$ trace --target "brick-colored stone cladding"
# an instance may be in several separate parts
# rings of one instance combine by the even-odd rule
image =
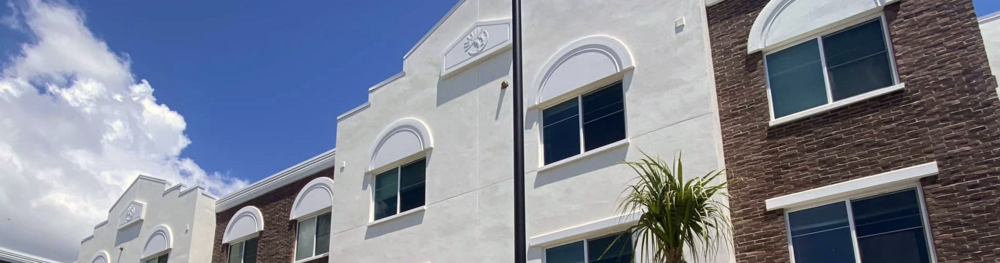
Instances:
[[[941,173],[921,181],[929,216],[933,242],[938,262],[1000,262],[1000,102],[995,91],[996,81],[990,73],[984,46],[971,0],[901,0],[884,8],[900,79],[907,86],[904,90],[780,126],[769,127],[769,112],[762,52],[747,55],[747,37],[754,21],[768,0],[728,0],[707,8],[726,161],[730,181],[731,203],[738,263],[790,262],[783,211],[765,211],[766,199],[937,160]]]
[[[228,245],[221,243],[228,222],[239,209],[245,206],[255,206],[260,210],[264,218],[265,227],[259,237],[257,262],[267,263],[274,262],[293,262],[296,233],[296,221],[288,220],[291,208],[298,193],[308,182],[319,177],[325,177],[334,178],[334,167],[309,176],[265,194],[239,205],[217,214],[216,219],[217,223],[214,244],[212,262],[217,263],[226,263],[228,258]],[[325,257],[310,262],[326,262],[329,260]]]

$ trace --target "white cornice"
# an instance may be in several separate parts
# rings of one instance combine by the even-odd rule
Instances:
[[[376,84],[369,88],[369,93],[372,93],[384,86],[392,82],[405,76],[405,72],[400,72]]]
[[[253,184],[219,199],[216,203],[216,213],[218,213],[237,206],[252,199],[308,176],[328,168],[335,166],[335,155],[336,149],[332,149],[270,176]]]
[[[979,18],[979,23],[982,24],[986,23],[1000,20],[1000,11],[999,11],[980,17]]]
[[[404,55],[403,59],[406,59],[434,32],[463,4],[467,0],[459,0],[451,9],[451,10],[442,17],[423,37]]]
[[[0,246],[0,261],[24,263],[57,263],[58,261],[53,260],[45,258],[35,255],[6,248]]]

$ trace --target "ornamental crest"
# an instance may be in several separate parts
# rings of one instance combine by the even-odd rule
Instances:
[[[480,27],[478,27],[473,30],[465,37],[464,48],[467,54],[472,55],[476,55],[483,51],[486,47],[488,43],[489,39],[489,32]]]

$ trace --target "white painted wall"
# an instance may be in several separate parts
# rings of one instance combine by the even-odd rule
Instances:
[[[1000,12],[986,17],[980,20],[980,26],[991,68],[994,75],[1000,75]]]
[[[122,196],[120,200],[110,211],[107,223],[95,227],[93,237],[82,241],[77,263],[91,263],[96,254],[102,251],[107,253],[109,262],[140,262],[144,246],[159,224],[164,225],[170,229],[173,246],[169,254],[169,262],[209,262],[211,258],[213,237],[215,232],[215,199],[209,196],[200,188],[191,189],[171,188],[166,192],[168,185],[162,181],[141,176]],[[127,206],[134,201],[145,203],[145,219],[129,227],[118,229],[120,215],[124,212]]]
[[[511,90],[500,90],[500,83],[511,78],[511,50],[507,50],[442,78],[443,55],[477,22],[510,19],[510,1],[500,0],[465,0],[404,59],[404,75],[372,90],[369,104],[338,119],[337,139],[338,163],[334,197],[330,262],[512,262],[513,231]],[[688,174],[702,174],[722,168],[720,133],[714,105],[714,90],[703,0],[658,1],[654,0],[612,1],[524,1],[525,83],[534,83],[544,64],[565,46],[587,36],[606,35],[620,40],[631,51],[635,68],[624,75],[629,145],[584,157],[579,161],[540,172],[539,110],[526,109],[526,136],[528,237],[535,237],[616,216],[616,201],[624,187],[635,176],[620,162],[639,159],[642,151],[668,159],[683,150]],[[368,173],[371,150],[381,131],[403,118],[416,118],[426,123],[435,142],[427,157],[426,210],[370,226],[372,203],[372,174]],[[530,262],[541,262],[542,247],[530,247]],[[714,262],[731,262],[732,256],[725,250]],[[675,20],[685,18],[686,25],[675,29]]]

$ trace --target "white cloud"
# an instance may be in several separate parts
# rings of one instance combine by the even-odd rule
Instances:
[[[246,186],[245,181],[217,173],[206,172],[190,159],[178,156],[191,142],[184,133],[187,124],[181,115],[156,101],[151,84],[145,80],[137,80],[132,74],[128,57],[116,54],[85,26],[83,13],[65,3],[28,0],[22,4],[7,4],[14,10],[12,15],[2,17],[2,24],[30,35],[33,40],[20,46],[20,52],[9,59],[0,74],[0,238],[1,246],[69,262],[75,260],[80,240],[91,233],[93,225],[106,219],[109,207],[139,174],[156,176],[174,183],[203,186],[218,196]]]

